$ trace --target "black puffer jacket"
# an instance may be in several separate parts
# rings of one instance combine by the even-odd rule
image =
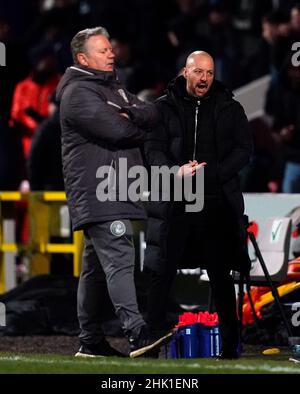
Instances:
[[[119,219],[142,219],[146,218],[145,210],[141,202],[123,201],[99,201],[96,194],[97,187],[103,180],[96,177],[97,170],[103,166],[114,168],[117,180],[116,185],[116,196],[118,200],[118,191],[119,185],[118,168],[119,158],[127,159],[128,170],[134,165],[143,165],[139,146],[143,144],[147,129],[157,121],[157,111],[153,105],[143,103],[124,89],[113,72],[104,72],[75,66],[68,69],[59,83],[57,97],[60,102],[60,111],[62,134],[62,152],[65,187],[72,223],[74,231],[80,229],[84,224]],[[119,112],[125,112],[129,115],[130,119],[121,116]]]
[[[244,211],[244,203],[241,191],[240,192],[238,173],[248,162],[252,151],[252,138],[245,113],[241,105],[232,98],[232,93],[228,90],[218,81],[214,81],[209,94],[214,95],[215,107],[213,118],[215,141],[215,147],[217,155],[217,175],[218,181],[234,213],[239,229],[237,236],[238,253],[242,252],[241,267],[249,266],[249,259],[245,247],[245,228],[243,215]],[[156,106],[161,116],[161,121],[158,127],[154,128],[148,136],[145,146],[145,152],[148,164],[158,166],[166,165],[168,167],[185,164],[184,151],[184,139],[187,134],[186,125],[192,122],[186,122],[183,101],[186,97],[185,80],[181,75],[169,84],[167,94],[156,101]],[[147,245],[145,260],[145,267],[159,271],[163,271],[166,263],[166,242],[168,231],[169,219],[172,214],[172,203],[160,201],[147,203],[148,214]],[[241,268],[234,266],[235,269]]]

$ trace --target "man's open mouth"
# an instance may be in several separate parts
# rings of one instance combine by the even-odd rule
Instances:
[[[197,84],[196,87],[200,89],[202,89],[207,88],[207,84]]]

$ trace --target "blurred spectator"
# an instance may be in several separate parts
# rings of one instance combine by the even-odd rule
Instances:
[[[241,187],[243,192],[254,193],[278,192],[280,187],[282,177],[283,165],[283,161],[281,145],[277,135],[273,132],[268,122],[263,118],[258,118],[249,122],[249,123],[252,130],[254,142],[254,150],[250,162],[240,173]]]
[[[136,60],[136,57],[133,56],[131,43],[126,39],[124,37],[120,38],[114,38],[110,41],[115,55],[115,62],[117,70],[118,77],[120,81],[124,84],[129,91],[136,93],[140,90],[145,87],[144,84],[147,79],[147,70],[144,69],[142,63]],[[152,83],[149,80],[148,83]]]
[[[185,64],[185,60],[189,53],[199,48],[199,43],[201,43],[201,50],[211,52],[211,44],[209,34],[209,24],[207,20],[208,7],[205,2],[197,0],[177,0],[178,9],[179,11],[177,15],[168,22],[168,27],[167,36],[176,54],[176,74]]]
[[[21,141],[13,130],[9,129],[7,123],[0,119],[0,190],[17,190],[20,183],[24,176],[23,171],[24,167],[23,152],[22,148]]]
[[[281,11],[274,11],[263,18],[262,27],[262,36],[268,45],[269,55],[269,59],[271,66],[271,71],[274,77],[276,77],[278,71],[280,71],[285,65],[288,59],[290,53],[292,41],[291,43],[290,31],[289,16]]]
[[[161,76],[157,69],[157,63],[151,59],[142,61],[136,56],[134,56],[132,44],[129,40],[123,37],[119,38],[116,37],[111,40],[111,44],[114,51],[118,78],[126,87],[130,91],[136,94],[141,90],[151,88],[155,88],[157,84],[161,81]]]
[[[297,3],[292,7],[290,15],[291,20],[290,18],[291,27],[293,34],[300,36],[300,3]]]
[[[240,38],[243,40],[242,45],[246,55],[255,48],[251,47],[251,42],[259,37],[261,30],[261,21],[263,16],[272,11],[273,7],[273,3],[272,0],[232,0],[232,6],[233,22],[235,30],[240,33]]]
[[[51,46],[56,57],[58,69],[61,73],[65,71],[65,69],[73,63],[69,47],[71,39],[77,30],[81,28],[81,14],[80,16],[78,1],[74,0],[54,0],[49,2],[45,1],[39,16],[34,24],[30,26],[25,37],[25,40],[28,46],[32,48],[46,45]]]
[[[21,40],[24,38],[24,34],[33,23],[38,16],[39,12],[38,1],[36,0],[28,0],[24,1],[16,0],[0,0],[0,19],[6,20],[11,27],[12,37],[17,40]]]
[[[6,67],[0,67],[0,84],[1,88],[0,101],[0,106],[1,120],[4,124],[8,122],[10,115],[12,98],[14,89],[17,82],[26,76],[30,67],[27,63],[24,48],[20,45],[13,41],[11,26],[8,21],[0,19],[0,42],[5,43],[6,53]]]
[[[208,16],[209,24],[209,32],[211,51],[215,61],[215,75],[216,79],[220,80],[230,88],[234,88],[238,86],[239,79],[238,75],[239,71],[239,60],[235,48],[235,43],[234,30],[233,30],[231,17],[227,7],[223,3],[225,2],[221,2],[217,5],[215,5],[210,8]]]
[[[41,123],[33,137],[28,160],[28,170],[30,186],[31,191],[39,191],[43,190],[54,191],[64,190],[64,184],[62,172],[61,145],[61,131],[59,117],[59,108],[56,103],[53,94],[49,107],[49,113],[50,117]]]
[[[261,25],[262,17],[273,9],[272,0],[232,0],[232,17],[235,36],[235,51],[236,55],[240,61],[240,69],[238,81],[237,80],[239,86],[249,82],[254,78],[261,76],[258,71],[262,68],[260,62],[260,54],[258,54],[261,38]]]
[[[267,73],[272,72],[271,92],[277,91],[277,80],[289,61],[291,44],[296,41],[300,41],[300,2],[293,0],[128,0],[29,0],[23,2],[16,0],[6,1],[0,0],[0,41],[6,44],[6,53],[7,67],[0,67],[0,81],[1,144],[5,154],[7,130],[6,124],[10,118],[15,131],[10,130],[12,139],[10,143],[19,145],[18,138],[22,138],[25,154],[28,155],[30,140],[40,122],[48,116],[48,105],[47,98],[55,88],[58,76],[43,82],[36,65],[31,76],[26,78],[30,70],[27,53],[32,61],[32,51],[39,52],[40,48],[48,47],[53,54],[51,62],[56,64],[57,71],[62,73],[72,62],[69,46],[71,37],[79,30],[92,25],[104,24],[112,33],[119,78],[134,94],[144,90],[150,92],[150,100],[161,93],[167,82],[176,75],[184,63],[187,54],[198,48],[211,52],[215,60],[217,78],[232,88],[237,88]],[[264,189],[270,174],[260,169],[267,163],[273,162],[273,144],[269,152],[264,142],[262,150],[260,145],[257,150],[261,181],[257,183],[259,189]],[[267,131],[268,127],[254,122],[253,127],[256,135],[261,128],[266,142],[270,136]],[[277,139],[281,138],[277,132]]]
[[[283,178],[282,191],[285,193],[300,193],[300,66],[295,67],[290,63],[282,73],[277,84],[273,84],[269,90],[266,105],[266,112],[273,117],[273,128],[278,132],[278,138],[282,144],[285,161],[285,166]]]
[[[11,125],[19,132],[22,137],[23,148],[25,157],[27,158],[29,151],[31,139],[39,123],[48,116],[49,99],[50,95],[54,92],[60,78],[56,68],[56,60],[52,48],[46,46],[38,48],[31,52],[31,58],[33,70],[31,74],[24,80],[17,84],[14,92],[11,113]]]

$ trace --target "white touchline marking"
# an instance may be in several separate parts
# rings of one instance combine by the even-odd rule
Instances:
[[[250,371],[269,372],[278,373],[278,372],[285,373],[300,373],[300,368],[295,366],[293,367],[271,366],[265,363],[258,365],[225,364],[224,365],[222,360],[222,364],[210,365],[203,365],[196,363],[190,364],[186,364],[184,368],[198,369],[202,371],[205,370],[226,370],[231,369],[235,370]],[[36,359],[23,356],[0,356],[0,361],[23,361],[31,363],[48,364],[81,364],[88,365],[89,360],[80,360],[76,359],[72,360],[58,360]],[[131,362],[124,364],[124,361],[97,359],[93,359],[93,365],[106,366],[112,365],[129,368],[132,367],[151,367],[148,362],[138,361]],[[158,364],[159,368],[179,368],[183,365],[172,363],[173,362],[167,363],[163,362]]]

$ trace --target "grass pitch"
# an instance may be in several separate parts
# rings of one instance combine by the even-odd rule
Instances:
[[[27,374],[300,374],[300,364],[295,364],[289,361],[289,354],[280,354],[272,356],[248,355],[238,360],[228,360],[217,361],[213,359],[182,359],[178,360],[170,359],[149,359],[141,358],[135,359],[111,357],[110,358],[82,359],[69,356],[26,354],[0,353],[0,373],[5,374],[14,374],[18,373]]]

